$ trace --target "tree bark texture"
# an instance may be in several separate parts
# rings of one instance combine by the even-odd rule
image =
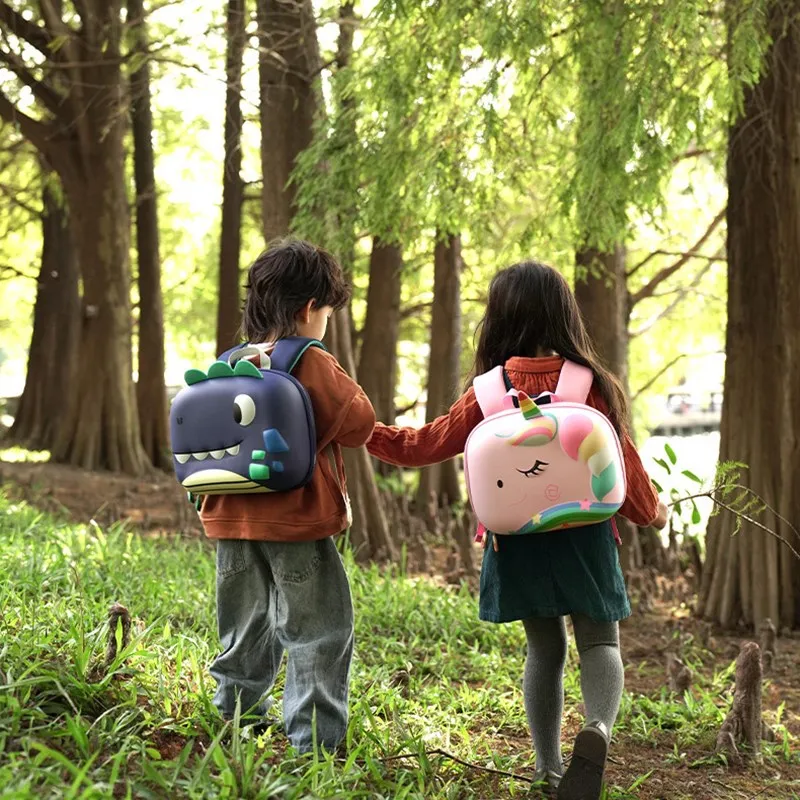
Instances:
[[[769,24],[773,40],[760,82],[745,92],[744,113],[730,128],[728,146],[728,321],[726,341],[726,368],[721,429],[720,461],[741,461],[749,466],[743,482],[796,525],[800,519],[800,473],[797,468],[800,427],[800,318],[796,315],[800,296],[800,43],[800,26],[795,3],[780,0],[771,8]],[[800,564],[779,541],[745,522],[736,536],[734,516],[724,512],[710,521],[698,613],[730,629],[741,622],[755,627],[768,617],[789,628],[800,624]],[[769,509],[759,519],[788,539],[796,538]]]
[[[104,468],[139,475],[147,471],[148,459],[142,446],[132,375],[129,240],[130,223],[124,169],[125,92],[121,66],[121,0],[111,0],[93,13],[87,10],[82,30],[71,42],[73,51],[67,125],[59,125],[56,137],[48,144],[46,154],[61,176],[68,200],[83,284],[83,313],[80,350],[81,355],[76,388],[67,406],[65,424],[52,450],[54,460],[90,469]],[[52,27],[58,31],[58,21],[53,19]]]
[[[395,394],[397,379],[397,350],[400,316],[400,306],[402,283],[402,252],[399,246],[386,244],[375,238],[371,252],[366,317],[362,335],[361,349],[358,368],[358,380],[375,408],[377,420],[393,426],[395,420]]]
[[[227,13],[226,88],[224,134],[224,161],[219,266],[219,291],[216,338],[217,354],[237,344],[241,317],[240,280],[241,227],[244,186],[241,175],[242,155],[241,144],[243,121],[241,102],[243,55],[246,43],[247,0],[229,0]]]
[[[460,235],[451,235],[438,240],[434,252],[434,294],[432,314],[426,409],[426,422],[430,422],[447,411],[456,398],[459,386],[461,335],[460,284],[462,265]],[[421,470],[417,498],[417,509],[426,509],[433,494],[439,506],[460,502],[459,458],[444,462]]]
[[[92,469],[105,468],[139,475],[147,471],[149,463],[141,442],[132,373],[129,242],[129,219],[124,168],[125,86],[122,71],[122,0],[88,0],[74,4],[71,14],[79,19],[80,25],[66,24],[59,0],[40,3],[32,21],[6,4],[0,5],[0,22],[45,58],[41,81],[30,74],[31,64],[21,57],[14,71],[30,89],[37,117],[14,104],[0,86],[0,116],[16,126],[60,176],[65,193],[83,286],[83,303],[80,339],[80,363],[73,391],[65,400],[64,420],[51,451],[54,460]]]
[[[260,113],[262,136],[262,164],[263,180],[262,213],[264,238],[267,242],[287,234],[295,211],[295,190],[289,181],[297,156],[310,145],[313,137],[313,126],[317,104],[315,85],[320,60],[315,23],[311,0],[257,0],[260,51],[259,57]]]
[[[343,455],[353,516],[353,520],[350,530],[350,539],[357,561],[362,563],[374,560],[396,560],[397,552],[389,532],[387,520],[373,470],[371,460],[365,447],[356,449],[344,448]],[[345,307],[333,315],[328,330],[328,340],[331,351],[349,375],[355,379],[356,373],[352,342],[350,335],[349,308]]]
[[[33,329],[28,356],[26,380],[13,423],[4,440],[34,450],[49,450],[56,438],[62,418],[63,399],[74,389],[77,363],[80,322],[79,276],[66,209],[62,200],[54,192],[50,182],[57,178],[43,176],[42,254],[33,319]]]
[[[132,127],[134,150],[134,172],[136,195],[136,238],[138,263],[139,314],[137,402],[142,444],[147,455],[153,465],[164,470],[172,470],[168,425],[168,411],[165,380],[165,346],[158,219],[155,162],[152,139],[153,129],[149,64],[147,59],[148,41],[143,0],[127,0],[128,18],[134,43],[133,52],[143,55],[143,63],[130,77]]]
[[[575,295],[588,331],[602,360],[608,368],[618,376],[628,391],[628,329],[630,310],[626,276],[626,259],[624,246],[618,244],[612,252],[601,252],[594,249],[586,249],[576,252],[576,264]]]

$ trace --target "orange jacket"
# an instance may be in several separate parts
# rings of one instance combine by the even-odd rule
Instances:
[[[349,505],[341,447],[360,447],[368,441],[375,423],[375,414],[369,399],[357,383],[351,379],[331,354],[318,348],[309,348],[292,373],[308,392],[314,413],[317,441],[317,462],[310,483],[290,492],[273,493],[214,495],[204,496],[199,516],[209,538],[279,541],[302,541],[315,540],[340,533],[349,527]]]

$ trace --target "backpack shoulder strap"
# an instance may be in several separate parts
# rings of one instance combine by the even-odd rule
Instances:
[[[226,362],[224,363],[229,363],[230,357],[232,354],[242,349],[249,347],[249,345],[246,341],[235,346],[223,352],[218,355],[216,360]]]
[[[325,346],[318,340],[309,338],[292,336],[279,340],[270,355],[272,368],[287,373],[291,373],[304,353],[311,347],[316,347],[326,350]]]
[[[594,375],[591,369],[565,359],[559,378],[555,394],[558,400],[570,402],[585,403],[594,380]]]
[[[475,377],[473,381],[473,386],[478,403],[485,418],[504,409],[504,399],[507,393],[503,367],[497,366],[491,370]]]

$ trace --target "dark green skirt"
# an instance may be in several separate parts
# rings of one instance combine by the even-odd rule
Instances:
[[[590,526],[544,533],[498,536],[498,552],[493,549],[493,535],[489,533],[483,558],[480,582],[480,619],[491,622],[508,622],[533,617],[555,617],[579,613],[599,621],[617,621],[628,617],[631,613],[617,548],[610,520]]]

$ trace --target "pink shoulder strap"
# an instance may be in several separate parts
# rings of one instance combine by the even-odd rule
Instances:
[[[558,400],[570,402],[585,403],[594,380],[594,375],[591,369],[565,359],[559,378],[555,394]]]
[[[504,399],[507,393],[503,376],[503,366],[497,366],[491,370],[475,377],[473,384],[475,395],[484,417],[500,412],[504,407]]]

